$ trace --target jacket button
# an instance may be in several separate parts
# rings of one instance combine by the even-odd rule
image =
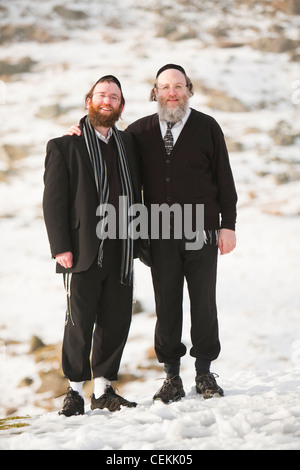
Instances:
[[[166,179],[166,183],[167,181],[169,183],[171,180],[171,178],[167,177]]]
[[[168,159],[166,160],[166,164],[168,164],[172,161],[169,159]]]
[[[170,202],[171,202],[172,198],[169,196],[168,198],[167,196],[167,201]]]

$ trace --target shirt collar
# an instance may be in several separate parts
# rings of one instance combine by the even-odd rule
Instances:
[[[112,135],[112,128],[110,128],[108,132],[107,137],[103,136],[99,131],[96,131],[98,130],[94,128],[96,134],[100,139],[106,143],[108,143],[110,139],[110,138]]]

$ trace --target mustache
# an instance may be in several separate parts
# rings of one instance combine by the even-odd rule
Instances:
[[[108,110],[113,111],[113,108],[109,105],[101,105],[103,106],[99,106],[98,111],[99,113],[99,110],[103,109],[101,108],[110,109]]]

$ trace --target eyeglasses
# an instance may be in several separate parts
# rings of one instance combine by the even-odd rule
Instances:
[[[155,87],[163,93],[168,93],[171,89],[172,87],[175,91],[176,92],[182,92],[187,85],[180,84],[177,84],[173,85],[164,85],[160,87],[157,86]]]
[[[111,101],[116,103],[120,101],[120,98],[116,95],[111,95],[104,93],[100,92],[97,92],[92,95],[92,96],[96,96],[98,100],[104,100],[105,98],[109,98]]]

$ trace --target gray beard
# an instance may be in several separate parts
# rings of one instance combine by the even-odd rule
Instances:
[[[158,113],[160,120],[164,120],[168,122],[175,123],[181,120],[185,115],[187,111],[188,107],[188,99],[187,101],[180,103],[177,108],[171,109],[170,109],[165,106],[158,101]]]

